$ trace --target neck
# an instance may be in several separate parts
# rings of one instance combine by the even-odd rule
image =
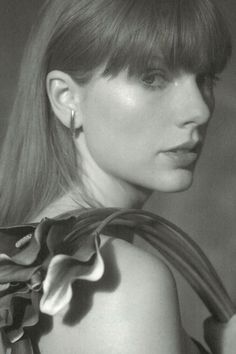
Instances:
[[[91,204],[100,207],[128,208],[142,209],[144,203],[136,200],[137,199],[132,200],[125,195],[121,186],[120,187],[120,191],[118,187],[115,193],[104,193],[98,188],[94,189],[94,197],[96,194],[96,203],[93,202],[89,203],[79,201],[77,195],[76,197],[76,192],[70,192],[59,198],[47,207],[35,218],[30,222],[38,222],[45,217],[52,218],[65,213],[78,209],[86,208],[91,207]]]
[[[134,185],[114,176],[104,172],[95,162],[88,151],[82,133],[79,138],[79,142],[76,142],[83,167],[77,172],[81,174],[81,169],[83,172],[82,177],[83,189],[68,192],[44,209],[34,221],[39,221],[44,217],[53,217],[76,209],[93,206],[98,207],[132,208],[141,209],[151,193],[149,190]],[[81,167],[81,162],[77,164]],[[81,196],[85,195],[84,198]]]
[[[127,185],[114,177],[109,176],[105,175],[101,172],[102,173],[96,173],[96,179],[91,177],[85,177],[84,180],[85,189],[87,190],[91,200],[94,201],[97,206],[109,207],[126,208],[142,208],[148,197],[147,192],[135,186]],[[98,183],[102,181],[102,183]]]

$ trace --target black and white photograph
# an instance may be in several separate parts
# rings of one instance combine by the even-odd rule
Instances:
[[[236,1],[230,0],[0,0],[0,354],[236,354],[236,50]]]

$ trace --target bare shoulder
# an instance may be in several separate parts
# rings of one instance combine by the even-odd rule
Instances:
[[[121,334],[117,338],[121,338],[125,333],[129,335],[129,340],[126,344],[127,353],[159,353],[165,354],[178,353],[184,354],[182,332],[182,327],[180,318],[178,298],[175,281],[169,268],[164,264],[162,260],[154,256],[123,240],[115,238],[107,238],[102,251],[106,262],[108,266],[117,270],[119,280],[115,291],[111,294],[110,303],[106,303],[113,318],[112,323],[110,323],[110,334],[112,338],[117,332]],[[118,348],[121,343],[117,343]],[[122,353],[126,353],[123,349]]]
[[[65,352],[89,354],[93,353],[100,354],[141,354],[145,353],[152,354],[185,354],[182,329],[180,318],[178,300],[175,282],[170,270],[161,260],[142,250],[122,240],[105,236],[102,236],[102,244],[101,251],[105,265],[105,272],[103,278],[95,283],[80,283],[77,290],[74,294],[74,305],[71,312],[72,318],[79,318],[67,327],[65,320],[54,318],[54,325],[53,330],[48,336],[43,338],[40,343],[44,353],[56,352],[60,354]]]
[[[176,294],[176,286],[174,278],[170,269],[161,259],[136,246],[118,238],[104,237],[104,247],[103,252],[107,257],[109,261],[115,260],[124,280],[130,277],[129,281],[133,283],[137,280],[140,286],[140,281],[147,286],[146,291],[160,290],[160,284],[162,289],[170,292]]]
[[[107,261],[110,266],[115,263],[120,279],[119,285],[117,288],[117,295],[122,298],[123,303],[127,304],[132,299],[130,310],[134,309],[136,313],[140,312],[151,311],[157,315],[156,320],[161,319],[162,316],[166,316],[167,313],[174,314],[176,320],[179,324],[179,307],[177,290],[175,281],[170,269],[160,258],[156,257],[136,246],[120,239],[114,238],[109,238],[106,242],[103,251],[106,263]],[[138,309],[135,310],[133,306],[134,296],[137,303]],[[154,318],[154,316],[149,318]]]
[[[128,319],[127,333],[129,333],[130,343],[137,343],[141,353],[145,352],[159,354],[169,354],[173,353],[178,354],[197,354],[199,352],[189,337],[187,333],[183,330],[180,315],[177,289],[175,280],[169,267],[161,259],[142,249],[118,238],[106,238],[104,241],[107,248],[106,252],[110,254],[114,252],[116,262],[121,275],[120,292],[121,300],[119,309],[119,313],[122,318],[121,323],[124,318]],[[127,353],[138,353],[137,348],[133,349],[131,344]]]

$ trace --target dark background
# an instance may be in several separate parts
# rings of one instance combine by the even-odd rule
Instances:
[[[232,58],[216,89],[216,110],[209,129],[208,138],[200,161],[197,168],[194,184],[189,191],[176,194],[167,194],[155,193],[147,205],[148,208],[170,219],[190,234],[201,246],[207,254],[218,271],[236,304],[236,219],[235,215],[236,205],[236,97],[236,55],[234,49]],[[34,21],[38,8],[43,1],[37,0],[0,0],[0,132],[0,140],[4,135],[8,113],[10,112],[14,96],[20,62],[25,41],[31,25]],[[178,275],[176,275],[180,296],[184,324],[187,330],[197,336],[201,336],[201,324],[198,318],[204,318],[207,314],[199,299]],[[224,0],[220,2],[224,8],[232,34],[234,46],[236,46],[236,0]]]

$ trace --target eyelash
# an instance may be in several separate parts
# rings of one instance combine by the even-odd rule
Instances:
[[[149,88],[153,89],[157,88],[164,89],[169,81],[167,75],[163,70],[155,69],[150,69],[145,72],[145,73],[141,75],[141,80],[144,85]],[[149,80],[152,79],[153,77],[153,80]],[[156,81],[154,80],[157,79]]]
[[[159,89],[164,89],[171,80],[171,79],[165,71],[160,69],[148,69],[146,72],[141,75],[141,80],[144,86],[150,89],[154,90],[158,88]],[[203,88],[211,90],[213,90],[217,83],[220,79],[216,74],[212,73],[203,73],[198,75],[197,75],[196,79],[197,85],[198,83],[199,88]]]

